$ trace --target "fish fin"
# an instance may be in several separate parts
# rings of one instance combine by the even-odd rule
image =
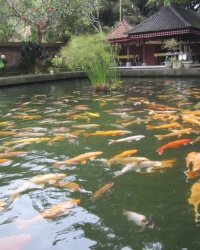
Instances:
[[[56,184],[56,180],[52,180],[48,181],[49,184],[52,185]]]
[[[200,174],[200,169],[198,170],[188,171],[188,170],[184,172],[186,175],[188,180],[189,179],[193,179],[199,176]]]
[[[91,135],[89,133],[85,133],[83,134],[87,137]]]
[[[164,150],[160,148],[160,149],[155,150],[159,153],[160,156],[164,151]]]
[[[161,135],[153,135],[159,140],[163,139],[163,136]]]
[[[109,145],[115,143],[116,140],[109,140],[108,146]]]
[[[140,232],[144,231],[145,227],[144,225],[141,230],[140,230],[136,232]]]
[[[63,163],[63,162],[56,162],[54,163],[55,167],[59,167],[64,164]]]
[[[117,171],[115,172],[114,173],[115,176],[113,178],[124,174],[123,173],[122,171]]]
[[[39,184],[37,185],[41,188],[44,188],[45,184]]]
[[[89,159],[92,161],[97,157],[90,157]]]
[[[16,194],[12,194],[10,198],[12,201],[18,198],[19,198],[20,194],[21,193],[14,193]]]
[[[84,164],[88,161],[84,160],[83,160],[82,159],[81,164]]]
[[[149,130],[153,129],[154,127],[152,125],[148,125],[145,127]]]

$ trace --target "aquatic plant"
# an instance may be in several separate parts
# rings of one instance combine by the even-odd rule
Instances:
[[[105,36],[102,34],[97,34],[93,35],[87,35],[72,37],[68,45],[67,45],[62,48],[60,53],[63,58],[63,63],[68,69],[75,70],[83,70],[91,81],[93,86],[96,91],[108,91],[112,89],[120,86],[120,78],[115,67],[116,66],[115,59],[118,52],[118,48],[113,46],[105,40]]]

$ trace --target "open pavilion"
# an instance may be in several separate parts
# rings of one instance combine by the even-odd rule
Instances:
[[[107,38],[110,43],[120,45],[122,48],[121,55],[127,58],[126,66],[134,65],[135,61],[134,58],[136,57],[141,61],[142,65],[163,65],[166,56],[167,50],[162,49],[163,41],[169,39],[174,38],[180,43],[179,53],[185,54],[192,49],[193,61],[200,62],[200,13],[186,9],[181,8],[170,4],[159,11],[136,26],[124,32],[124,36],[123,39],[117,35],[116,30],[119,30],[116,28],[108,34]],[[125,55],[125,46],[127,52]]]

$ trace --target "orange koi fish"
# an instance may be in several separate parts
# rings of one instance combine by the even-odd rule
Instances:
[[[84,135],[88,137],[89,136],[114,136],[121,135],[129,133],[131,133],[131,131],[123,130],[112,130],[110,131],[97,131],[93,133],[89,134],[91,133],[85,133]]]
[[[4,164],[5,163],[10,162],[10,159],[0,159],[0,164]]]
[[[19,229],[23,229],[38,221],[39,221],[42,219],[54,219],[61,215],[66,214],[70,211],[70,208],[72,208],[76,206],[81,202],[80,199],[73,199],[75,200],[70,200],[54,206],[49,209],[48,209],[35,217],[29,220],[27,220],[17,219],[18,224],[19,223],[18,227]]]
[[[53,184],[54,187],[59,188],[65,188],[75,192],[81,192],[79,191],[83,190],[80,186],[79,184],[72,182],[61,182]]]
[[[193,179],[199,176],[200,174],[200,169],[195,169],[197,170],[191,170],[193,171],[188,170],[184,172],[187,177],[187,179]]]
[[[156,150],[160,155],[167,149],[172,148],[177,148],[181,146],[182,145],[188,145],[186,144],[190,143],[191,140],[189,139],[180,139],[182,140],[178,140],[170,142],[164,145],[160,148]]]
[[[27,154],[27,152],[23,151],[14,151],[16,152],[12,152],[2,153],[0,154],[0,158],[7,158],[12,157],[19,156]]]
[[[89,199],[93,202],[96,201],[98,199],[105,193],[110,190],[110,189],[114,184],[115,183],[111,182],[105,185],[93,194],[91,198]]]
[[[88,152],[80,155],[73,158],[71,158],[65,161],[59,162],[60,161],[55,162],[55,166],[58,167],[62,165],[70,165],[75,164],[80,162],[80,163],[84,164],[86,163],[88,159],[93,160],[98,156],[102,154],[104,152],[98,151],[96,152]]]

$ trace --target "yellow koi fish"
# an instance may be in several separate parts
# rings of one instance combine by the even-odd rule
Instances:
[[[91,117],[100,117],[100,114],[99,113],[85,112],[85,114]]]
[[[0,131],[0,136],[7,136],[12,135],[16,135],[16,132],[12,132],[6,131],[8,132],[4,131]]]
[[[19,223],[18,227],[19,229],[23,229],[41,220],[42,219],[54,219],[61,215],[66,214],[70,211],[70,209],[76,206],[81,202],[80,199],[73,199],[75,200],[70,200],[54,206],[49,209],[48,209],[35,217],[29,220],[27,220],[17,219],[18,224]]]
[[[182,125],[176,122],[173,123],[160,125],[156,126],[148,125],[145,127],[149,130],[156,129],[168,129],[174,127],[178,127],[182,128]]]
[[[40,138],[31,138],[23,139],[12,141],[6,142],[5,145],[8,146],[12,144],[17,144],[27,142],[31,143],[34,142],[38,143],[46,141],[48,141],[52,138],[46,137],[42,137]]]
[[[0,212],[4,210],[6,205],[7,205],[7,203],[3,201],[0,201]]]
[[[104,152],[98,151],[96,152],[88,152],[80,155],[73,158],[67,159],[69,160],[58,162],[60,161],[55,162],[55,166],[58,167],[62,165],[71,165],[81,162],[79,163],[85,164],[89,158],[89,160],[93,160],[98,156],[100,155]]]
[[[166,138],[172,137],[175,136],[181,137],[183,134],[190,134],[192,130],[192,128],[185,128],[187,129],[177,130],[173,130],[173,132],[163,135],[155,135],[155,137],[159,140]]]
[[[199,216],[200,210],[199,212],[200,200],[200,181],[195,182],[191,188],[191,194],[189,200],[188,198],[188,203],[194,206],[195,218],[195,222],[199,222]]]
[[[37,115],[31,115],[33,116],[29,115],[14,115],[16,116],[12,116],[12,118],[19,119],[38,119],[42,117],[43,116]]]
[[[105,185],[93,194],[91,198],[89,199],[93,202],[96,201],[98,199],[105,193],[110,190],[110,189],[114,184],[115,183],[111,182]]]
[[[48,142],[48,145],[52,146],[54,142],[59,141],[61,141],[66,140],[66,136],[58,135],[56,136],[51,140]]]
[[[123,152],[122,153],[115,156],[108,160],[111,160],[115,158],[129,157],[133,154],[137,153],[139,151],[135,149],[131,150],[127,150]]]
[[[88,137],[89,136],[114,136],[121,135],[129,133],[131,133],[131,131],[123,130],[112,130],[110,131],[97,131],[93,133],[85,133],[84,135]]]

